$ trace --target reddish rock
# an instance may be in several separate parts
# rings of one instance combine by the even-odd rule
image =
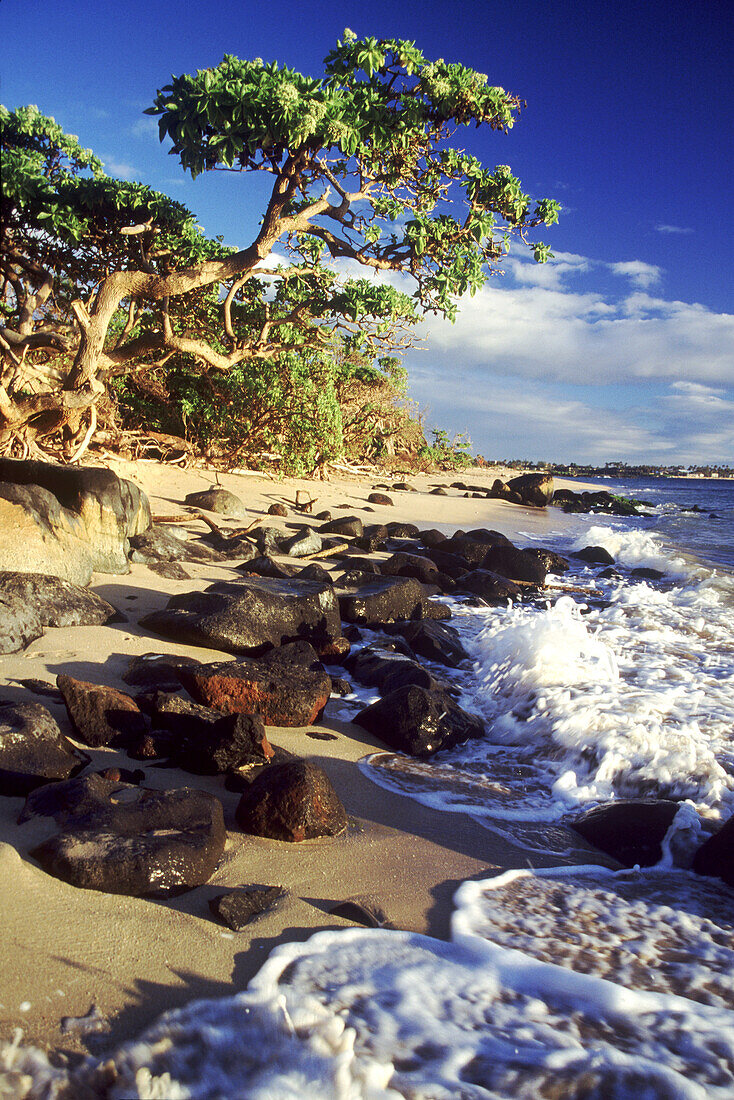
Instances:
[[[311,724],[319,718],[331,694],[331,679],[325,671],[314,670],[297,664],[244,660],[201,665],[195,668],[181,668],[179,673],[182,684],[197,702],[226,714],[236,713],[259,714],[266,726],[298,727]]]
[[[114,745],[121,746],[138,740],[147,731],[147,723],[137,703],[128,695],[114,688],[82,681],[60,673],[56,683],[63,696],[66,707],[76,738],[86,744],[95,747]]]
[[[325,836],[335,836],[345,832],[348,823],[345,809],[325,772],[314,763],[298,760],[271,766],[257,777],[242,797],[236,811],[237,822],[244,831],[269,838],[293,842]]]

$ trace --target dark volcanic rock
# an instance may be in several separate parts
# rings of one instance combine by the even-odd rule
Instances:
[[[558,574],[562,574],[568,571],[569,567],[569,562],[562,556],[548,549],[535,547],[526,547],[524,552],[536,558],[544,567],[547,573]]]
[[[283,517],[288,517],[288,508],[283,504],[277,502],[268,507],[268,514]]]
[[[352,587],[339,587],[335,589],[342,619],[351,623],[383,623],[411,618],[420,608],[425,596],[420,583],[413,578],[388,578],[380,577],[363,584]]]
[[[77,887],[117,894],[166,897],[205,883],[210,878],[223,852],[226,836],[221,802],[206,792],[188,789],[156,791],[92,775],[49,785],[31,793],[19,821],[38,816],[53,817],[59,831],[31,851],[46,872]]]
[[[730,817],[716,833],[707,839],[695,854],[691,868],[698,874],[720,878],[728,885],[734,888],[734,817]]]
[[[62,733],[48,709],[37,703],[0,705],[0,794],[16,797],[25,797],[37,787],[74,776],[89,763],[90,757],[76,748]]]
[[[572,556],[578,559],[592,564],[611,565],[615,565],[615,560],[609,552],[604,547],[598,546],[588,546],[579,551],[574,553]]]
[[[512,581],[489,570],[478,569],[467,573],[458,583],[459,589],[478,595],[489,604],[496,604],[505,603],[509,599],[515,599],[521,595],[521,588]]]
[[[262,718],[258,715],[238,713],[223,716],[215,710],[194,704],[175,696],[160,700],[153,716],[154,724],[160,724],[176,736],[171,747],[171,753],[179,767],[198,775],[214,775],[236,770],[247,766],[267,764],[274,756],[274,750],[267,738]]]
[[[352,537],[361,537],[364,532],[364,528],[362,520],[358,517],[354,516],[345,516],[328,522],[322,525],[320,529],[322,534],[331,534]]]
[[[300,664],[257,661],[246,659],[241,661],[201,665],[196,668],[180,668],[180,678],[185,688],[197,702],[225,713],[259,714],[266,725],[297,727],[312,724],[320,716],[331,694],[331,680],[324,670],[313,670]]]
[[[277,562],[268,555],[262,555],[249,560],[238,567],[239,571],[246,573],[274,579],[287,579],[297,576],[301,573],[301,568],[293,562]]]
[[[552,475],[540,473],[528,473],[511,479],[506,485],[509,490],[518,494],[524,504],[536,507],[544,507],[551,503],[554,493],[554,484]]]
[[[480,720],[462,709],[444,692],[429,691],[423,688],[409,685],[395,690],[359,713],[353,721],[397,751],[424,758],[430,757],[440,750],[484,735],[484,727]]]
[[[572,828],[597,848],[613,857],[625,866],[652,866],[662,858],[662,841],[679,808],[679,803],[669,800],[651,800],[647,801],[621,801],[596,807],[584,813],[570,823]]]
[[[273,909],[286,894],[285,890],[278,886],[249,886],[236,889],[226,894],[222,894],[210,899],[208,904],[211,911],[221,922],[233,930],[240,931],[263,914]]]
[[[402,576],[413,577],[424,583],[434,583],[439,571],[437,565],[430,558],[415,554],[402,552],[397,552],[381,564],[381,573],[386,576]]]
[[[391,538],[396,539],[410,539],[417,538],[419,534],[419,530],[416,525],[409,523],[397,521],[392,521],[386,525]]]
[[[448,576],[455,581],[465,575],[470,567],[466,560],[450,552],[444,551],[443,547],[448,545],[448,540],[436,547],[427,549],[425,555],[435,563],[440,572]],[[486,546],[484,552],[486,556]]]
[[[366,553],[371,553],[383,546],[389,537],[389,533],[386,526],[378,524],[370,524],[364,528],[363,535],[355,539],[355,543],[358,548]]]
[[[280,544],[281,553],[297,558],[305,557],[319,552],[322,548],[322,538],[311,528],[306,526],[289,538],[283,539]]]
[[[66,707],[76,738],[86,744],[95,747],[107,745],[123,746],[135,740],[147,731],[147,723],[137,703],[129,696],[114,688],[82,681],[60,673],[57,679],[57,686],[63,695]]]
[[[185,504],[234,518],[247,519],[247,511],[241,499],[229,491],[220,487],[213,486],[206,490],[193,493],[187,495],[184,500]]]
[[[146,564],[168,562],[179,562],[183,561],[205,563],[227,560],[228,555],[201,542],[196,542],[184,539],[172,532],[167,524],[153,524],[146,532],[130,537],[130,560]],[[238,545],[238,556],[241,549]]]
[[[414,684],[433,691],[440,686],[430,673],[414,660],[400,652],[391,652],[381,648],[367,646],[350,655],[345,664],[349,672],[363,685],[377,687],[383,695],[408,684]]]
[[[545,564],[537,557],[511,545],[500,545],[489,548],[481,564],[483,569],[489,570],[514,581],[524,581],[540,585],[544,584],[547,571]]]
[[[180,580],[190,580],[191,576],[181,564],[177,562],[155,561],[147,562],[148,569],[157,575],[167,579]]]
[[[649,567],[639,567],[632,570],[630,575],[635,578],[651,580],[661,580],[665,578],[665,573],[659,570]]]
[[[285,841],[298,841],[326,836],[337,836],[345,831],[348,823],[345,809],[325,772],[313,763],[300,760],[272,766],[258,775],[242,797],[236,811],[237,822],[245,832]]]
[[[386,506],[393,506],[393,500],[386,494],[378,492],[373,492],[368,495],[367,501],[370,503]]]
[[[420,541],[424,547],[429,548],[437,547],[448,540],[446,534],[436,529],[429,529],[420,532],[419,537]]]
[[[484,540],[472,538],[467,535],[459,536],[455,535],[440,545],[439,549],[428,554],[431,559],[437,561],[435,554],[451,555],[462,563],[466,567],[480,567],[493,543]],[[444,571],[452,575],[449,569],[445,569]]]
[[[58,577],[35,573],[3,572],[0,576],[0,653],[17,652],[42,635],[45,627],[56,627],[103,624],[121,618],[120,613],[106,601],[93,592]]]
[[[188,656],[172,654],[149,653],[131,659],[121,678],[127,685],[149,688],[154,688],[160,691],[177,691],[181,685],[177,670],[182,665],[199,665],[198,661]]]
[[[425,658],[450,667],[457,667],[464,661],[468,659],[468,655],[461,643],[458,631],[443,623],[429,619],[409,622],[400,622],[386,626],[386,632],[393,635],[397,634],[404,638],[415,653]]]
[[[316,581],[247,577],[233,582],[218,582],[203,592],[172,597],[165,609],[148,616],[141,623],[147,628],[183,643],[219,649],[232,653],[257,654],[297,638],[304,638],[320,648],[342,635],[338,604],[332,586]]]

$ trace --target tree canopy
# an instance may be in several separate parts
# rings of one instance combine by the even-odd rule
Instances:
[[[452,144],[458,129],[471,125],[504,132],[513,126],[522,101],[461,64],[427,60],[412,42],[358,37],[346,30],[316,79],[278,65],[226,56],[217,67],[171,78],[147,112],[158,117],[160,134],[186,171],[266,172],[273,183],[258,233],[243,249],[206,238],[188,209],[144,185],[111,179],[95,156],[34,107],[2,112],[3,146],[1,344],[5,366],[0,389],[0,432],[27,431],[52,409],[66,428],[70,447],[81,432],[82,409],[92,409],[112,379],[146,361],[185,355],[204,372],[227,373],[244,363],[275,362],[285,355],[358,355],[367,363],[409,344],[411,327],[422,311],[454,317],[460,295],[475,292],[496,269],[514,236],[529,246],[539,263],[551,255],[546,245],[530,238],[535,227],[557,221],[559,205],[548,198],[533,202],[505,164],[490,169]],[[64,361],[57,385],[29,393],[28,372],[34,358],[55,355]],[[330,261],[346,260],[369,271],[406,276],[414,293],[399,291],[385,278],[339,279]],[[263,266],[278,246],[290,259],[278,267]]]

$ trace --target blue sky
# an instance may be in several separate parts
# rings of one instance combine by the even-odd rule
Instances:
[[[490,166],[508,162],[534,197],[554,196],[565,205],[560,225],[544,233],[557,261],[539,268],[519,255],[508,258],[505,275],[464,305],[454,326],[431,319],[423,326],[423,349],[407,354],[412,396],[426,413],[426,425],[470,434],[475,449],[488,457],[587,461],[734,462],[734,235],[732,231],[732,6],[724,0],[463,0],[462,4],[427,1],[282,0],[275,6],[249,0],[157,0],[54,0],[3,0],[0,4],[0,99],[10,108],[34,102],[103,158],[109,173],[142,180],[187,204],[207,232],[239,246],[249,243],[262,209],[267,181],[253,176],[209,175],[192,182],[158,142],[155,120],[141,114],[170,75],[218,64],[224,52],[282,62],[313,75],[346,25],[359,34],[413,39],[427,56],[462,61],[528,102],[510,135],[465,131],[456,138]]]

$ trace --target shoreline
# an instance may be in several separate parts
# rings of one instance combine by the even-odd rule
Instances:
[[[343,837],[290,844],[244,835],[233,822],[239,795],[225,790],[222,777],[200,777],[168,767],[146,766],[145,785],[156,787],[195,786],[215,794],[224,804],[228,841],[221,863],[207,884],[176,898],[161,901],[79,890],[43,873],[27,854],[45,834],[43,820],[16,825],[23,798],[0,799],[0,866],[5,897],[0,922],[7,957],[0,989],[0,1040],[11,1041],[17,1027],[23,1030],[23,1042],[73,1059],[88,1052],[96,1056],[142,1030],[163,1011],[200,998],[227,996],[243,989],[277,943],[302,940],[319,930],[353,927],[352,922],[328,913],[331,906],[352,897],[370,897],[394,927],[447,939],[455,891],[461,883],[527,865],[527,851],[501,839],[463,813],[440,813],[378,786],[361,773],[357,760],[386,747],[353,724],[326,718],[316,731],[333,735],[334,741],[313,737],[314,729],[267,729],[271,742],[323,766],[347,809],[350,825]],[[373,486],[390,478],[346,475],[324,483],[255,475],[219,474],[200,468],[180,469],[145,460],[108,463],[115,472],[136,481],[148,493],[154,516],[180,515],[184,496],[216,482],[241,497],[251,518],[277,525],[308,522],[308,517],[293,514],[284,521],[266,514],[270,503],[293,502],[298,488],[318,497],[318,509],[345,505],[368,522],[406,521],[447,531],[480,525],[499,529],[513,540],[581,529],[586,517],[455,495],[430,496],[430,487],[459,479],[493,482],[498,470],[409,476],[418,492],[390,491],[395,506],[368,505],[366,498]],[[184,653],[208,661],[227,659],[221,652],[180,645],[148,634],[136,624],[140,617],[164,606],[171,594],[196,590],[233,575],[231,566],[186,564],[191,580],[165,580],[144,565],[133,563],[129,575],[95,575],[90,587],[128,615],[128,621],[105,626],[50,629],[25,650],[2,658],[3,698],[12,702],[43,702],[68,734],[65,706],[29,693],[18,681],[32,677],[52,684],[59,673],[127,689],[120,678],[130,658],[147,652]],[[284,886],[289,893],[279,906],[237,934],[216,922],[209,912],[208,899],[233,887],[252,884]],[[121,752],[85,749],[93,758],[92,768],[139,766]],[[573,834],[574,862],[588,862],[590,849]],[[182,526],[185,533],[201,533],[206,528],[196,517]],[[557,865],[559,856],[550,854],[537,865]],[[243,523],[215,518],[222,528]]]

